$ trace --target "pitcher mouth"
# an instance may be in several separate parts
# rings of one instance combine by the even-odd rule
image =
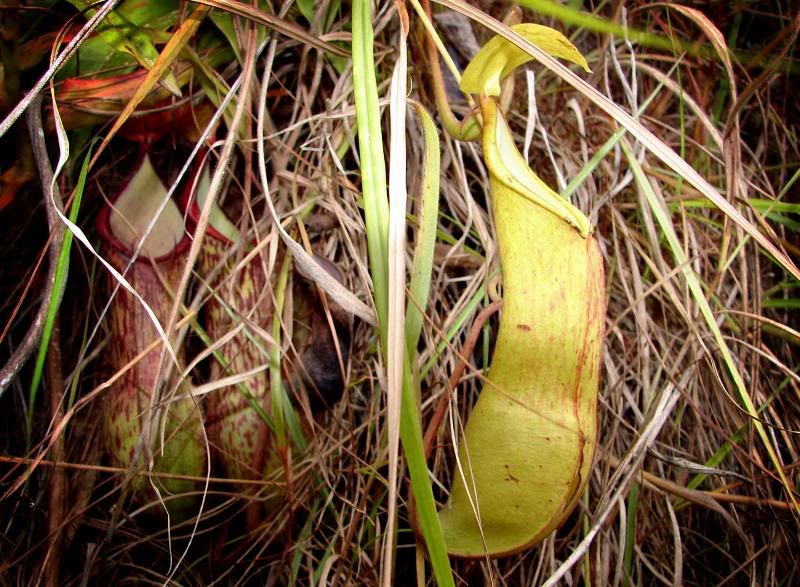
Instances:
[[[156,173],[146,151],[142,151],[134,166],[134,170],[125,181],[125,184],[114,199],[102,207],[97,217],[97,228],[104,240],[115,249],[130,257],[134,257],[134,251],[138,249],[137,261],[160,262],[173,258],[189,249],[190,241],[183,218],[178,206],[171,198],[167,200],[167,189]],[[163,208],[160,212],[151,230],[142,242],[141,235],[146,231],[162,204]]]

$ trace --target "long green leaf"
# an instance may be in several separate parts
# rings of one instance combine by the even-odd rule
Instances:
[[[424,313],[429,295],[436,235],[439,201],[440,155],[438,134],[432,118],[422,106],[412,103],[419,115],[422,124],[425,143],[425,159],[418,219],[419,224],[416,241],[414,247],[415,252],[410,276],[409,297],[406,313],[406,344],[409,357],[414,357],[422,327]]]
[[[72,231],[65,231],[55,274],[55,283],[52,296],[50,300],[37,356],[29,394],[29,402],[26,427],[27,439],[31,437],[34,406],[43,371],[49,345],[56,316],[62,300],[59,296],[67,279],[69,271],[69,258],[73,236]],[[80,171],[74,197],[69,216],[70,221],[76,223],[79,212],[86,181],[91,153],[90,146]]]
[[[401,418],[400,425],[402,442],[411,479],[413,493],[416,504],[419,526],[426,541],[426,545],[437,584],[442,587],[447,587],[455,585],[443,536],[429,478],[429,473],[424,454],[423,438],[416,392],[408,356],[405,356]]]
[[[373,283],[375,304],[382,342],[386,340],[386,326],[388,303],[388,265],[387,261],[389,216],[385,167],[383,153],[383,145],[373,53],[373,35],[369,2],[362,0],[353,3],[352,31],[353,39],[353,78],[361,173],[363,201],[368,243],[368,252]]]

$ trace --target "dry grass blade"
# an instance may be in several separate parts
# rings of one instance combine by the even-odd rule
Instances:
[[[797,259],[800,250],[798,65],[794,49],[800,13],[786,0],[752,5],[642,3],[557,3],[541,1],[295,1],[97,2],[95,18],[77,12],[71,0],[58,0],[50,9],[0,10],[3,39],[0,54],[0,226],[0,364],[19,346],[36,314],[47,275],[48,222],[42,200],[56,186],[68,201],[56,222],[75,237],[59,317],[63,375],[45,369],[41,392],[30,402],[33,363],[20,370],[0,397],[0,584],[22,584],[355,585],[502,585],[797,584],[800,577],[800,540],[793,494],[800,476],[800,386]],[[455,85],[478,48],[497,32],[526,49],[514,52],[528,68],[502,80],[504,117],[525,164],[589,218],[605,269],[607,310],[599,379],[597,456],[574,512],[538,545],[510,557],[468,560],[448,556],[438,514],[475,462],[455,455],[492,372],[513,275],[501,276],[493,192],[482,146],[465,140],[480,130],[474,99]],[[154,226],[119,207],[138,235],[130,265],[119,270],[96,223],[96,212],[124,193],[144,135],[152,168],[166,192],[128,204],[189,205],[183,224],[201,249],[197,264],[179,262],[185,293],[145,312],[125,284],[150,298],[133,276]],[[102,423],[111,394],[137,377],[143,363],[163,352],[164,383],[135,413],[151,438],[137,437],[142,469],[117,466]],[[125,48],[90,33],[111,9],[142,31],[173,65],[186,99],[176,100],[158,88],[133,110],[128,102],[147,73]],[[166,472],[157,465],[175,435],[162,414],[188,401],[201,410],[211,463],[203,474]],[[556,27],[587,59],[591,75],[550,62],[497,23],[512,4],[524,7],[522,21]],[[50,81],[54,91],[42,112],[42,128],[56,171],[46,185],[14,183],[16,169],[36,174],[25,128],[13,122]],[[80,208],[73,207],[80,170],[128,103],[130,115],[88,172]],[[109,313],[142,317],[135,345]],[[195,505],[184,521],[164,515],[184,499]],[[562,298],[550,305],[556,332],[567,322]],[[256,432],[241,451],[222,430]],[[242,288],[258,266],[256,307]],[[30,448],[23,432],[27,413],[32,415]],[[156,120],[158,139],[140,130]],[[200,195],[212,183],[212,209]]]
[[[190,0],[196,3],[230,12],[273,29],[300,42],[342,57],[350,56],[348,52],[313,35],[296,25],[280,17],[267,13],[260,9],[237,0]]]
[[[293,260],[299,272],[312,282],[316,283],[320,287],[347,311],[360,318],[369,324],[374,326],[378,324],[374,310],[368,306],[334,278],[314,260],[312,256],[298,243],[291,236],[283,226],[270,196],[267,194],[266,202],[268,209],[283,242],[291,252]],[[264,148],[264,125],[259,123],[257,133],[258,155],[258,166],[263,185],[269,186]],[[268,85],[268,80],[275,49],[273,41],[268,58],[269,66],[265,70],[262,86],[262,94],[259,101],[258,120],[263,121],[266,117],[266,93]]]
[[[407,29],[407,15],[403,14],[403,8],[399,4],[398,9],[400,20],[405,16],[405,25],[400,30],[398,51],[399,57],[393,73],[390,94],[390,148],[388,193],[389,198],[388,275],[388,302],[386,350],[387,364],[387,421],[389,461],[388,488],[388,518],[384,544],[382,583],[385,587],[393,585],[393,565],[395,544],[400,438],[400,417],[403,380],[403,363],[407,348],[405,342],[406,265],[405,261],[407,192],[406,179],[406,139],[407,49],[406,45]]]
[[[758,418],[757,411],[734,359],[717,325],[715,317],[707,301],[698,277],[691,269],[681,244],[678,240],[672,222],[665,216],[663,201],[659,201],[656,194],[624,139],[622,145],[640,188],[644,193],[662,231],[669,243],[678,266],[682,267],[685,278],[705,320],[715,339],[747,414],[753,419],[753,424],[763,443],[790,500],[800,514],[800,508],[796,501],[793,489],[786,476],[776,450],[762,423]]]

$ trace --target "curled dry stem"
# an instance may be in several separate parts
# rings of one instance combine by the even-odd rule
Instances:
[[[442,394],[424,436],[424,446],[426,458],[430,456],[433,447],[433,443],[437,435],[449,404],[450,396],[456,388],[467,365],[476,345],[482,329],[487,320],[501,308],[503,303],[501,299],[493,302],[479,313],[475,319],[459,354],[459,360],[447,382],[446,393]]]

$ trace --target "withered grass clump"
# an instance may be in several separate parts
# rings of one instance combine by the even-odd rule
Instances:
[[[456,584],[540,585],[552,577],[574,584],[796,584],[800,562],[796,513],[751,419],[745,412],[714,335],[687,283],[687,269],[696,276],[791,485],[798,486],[797,281],[785,264],[766,254],[745,231],[627,131],[592,161],[620,128],[606,113],[543,66],[518,74],[506,121],[526,163],[589,218],[606,273],[605,346],[600,358],[595,465],[571,515],[539,545],[504,559],[452,560]],[[64,413],[53,418],[44,402],[34,403],[34,433],[29,450],[20,428],[28,409],[28,382],[23,375],[0,398],[0,521],[2,527],[0,583],[33,584],[49,573],[54,527],[63,536],[59,584],[139,582],[373,585],[379,582],[387,511],[385,371],[375,331],[361,320],[355,328],[343,399],[320,417],[309,411],[301,389],[287,391],[307,432],[309,451],[292,455],[285,472],[263,479],[225,479],[215,461],[211,478],[191,474],[192,511],[188,521],[165,524],[156,495],[136,506],[124,482],[128,468],[112,462],[99,430],[108,391],[109,319],[98,286],[106,273],[85,245],[76,241],[67,293],[60,312],[64,387],[51,388],[49,375],[39,396],[63,399]],[[642,2],[598,9],[594,16],[632,27],[627,37],[543,12],[556,4],[525,0],[525,19],[562,29],[586,57],[593,73],[578,76],[636,118],[711,183],[748,222],[790,257],[798,252],[797,163],[800,159],[794,14],[778,1],[761,8],[696,5],[707,16]],[[308,205],[329,221],[306,246],[337,262],[348,290],[369,303],[371,291],[357,161],[350,62],[278,37],[266,101],[267,185],[262,185],[253,145],[260,81],[238,88],[217,136],[224,138],[236,107],[245,109],[230,169],[251,228],[263,239],[278,238],[260,208],[268,191],[287,230],[302,244]],[[458,142],[442,130],[440,211],[431,292],[417,362],[423,426],[431,420],[443,395],[450,402],[428,463],[438,505],[445,506],[458,474],[457,445],[497,359],[498,327],[508,313],[483,325],[473,354],[460,352],[478,313],[498,297],[498,236],[493,223],[491,173],[477,144]],[[37,253],[22,245],[38,230],[28,208],[42,199],[38,185],[29,184],[0,218],[9,231],[0,244],[0,341],[4,358],[19,340],[38,301]],[[184,98],[212,95],[217,104],[195,111],[204,122],[247,63],[267,68],[266,52],[257,56],[259,35],[242,19],[225,29],[236,49],[206,20],[189,46],[193,85],[183,85]],[[285,18],[339,44],[351,39],[349,4],[296,2]],[[375,65],[381,98],[385,95],[397,54],[399,27],[392,2],[379,2],[375,20]],[[128,175],[114,165],[130,145],[118,140],[90,172],[91,199],[77,221],[95,246],[94,218],[109,174]],[[422,48],[424,31],[412,12],[409,59],[411,95],[434,112],[430,65]],[[209,347],[191,327],[207,296],[190,288],[178,321],[188,364]],[[418,565],[406,502],[400,499],[395,577],[414,578]],[[424,143],[414,118],[408,117],[409,222],[414,226]],[[59,461],[67,473],[64,515],[51,524],[47,495],[57,433],[65,440]],[[460,22],[444,31],[434,20],[445,45],[460,51],[471,34],[480,43],[493,36],[483,25]],[[173,180],[189,149],[182,138],[160,140],[162,177]],[[245,520],[250,502],[286,496],[250,529]],[[731,77],[710,39],[714,28],[731,48]],[[679,262],[660,222],[666,217],[687,260]],[[469,365],[454,391],[446,382],[463,359]],[[207,360],[190,373],[195,385],[208,383]],[[76,179],[63,173],[58,180],[66,199]],[[456,115],[466,118],[470,106],[451,95]],[[73,161],[82,162],[77,135],[71,136]],[[151,479],[162,489],[170,475],[156,470]],[[406,495],[407,471],[400,466],[401,497]],[[23,153],[3,136],[4,153]],[[285,305],[294,304],[291,275]],[[631,172],[637,161],[647,181]],[[481,6],[502,18],[500,6]],[[299,15],[312,4],[311,19]]]

